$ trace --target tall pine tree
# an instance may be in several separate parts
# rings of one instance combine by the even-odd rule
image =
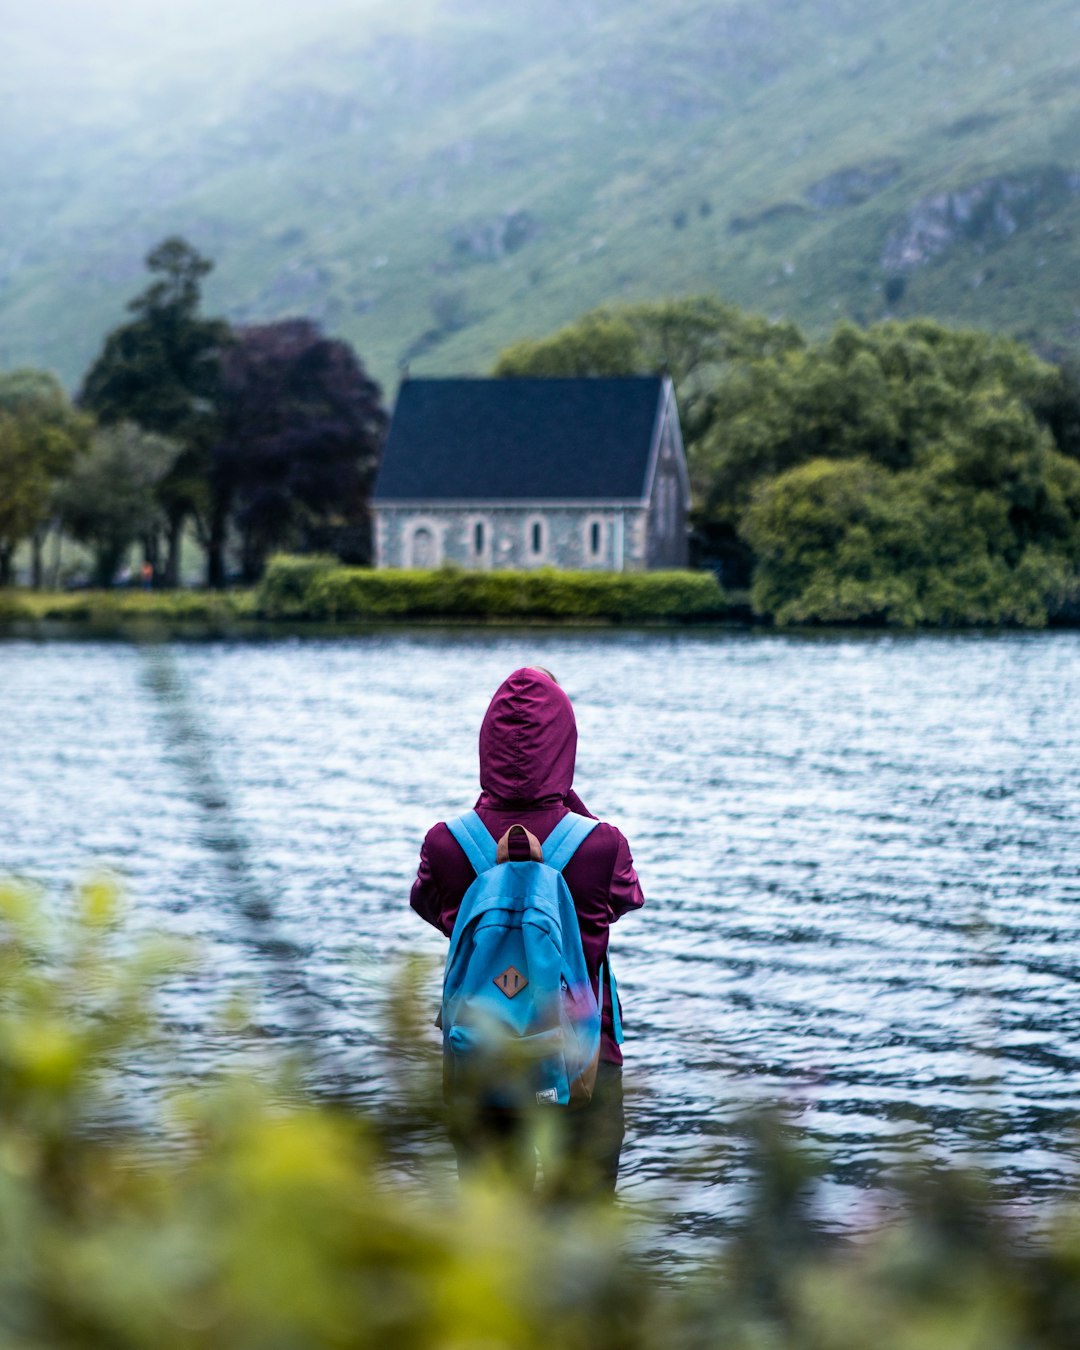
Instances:
[[[173,467],[157,489],[165,516],[168,547],[163,579],[167,585],[178,585],[181,535],[186,521],[194,515],[204,534],[215,513],[209,471],[210,453],[219,433],[220,354],[230,335],[226,322],[200,316],[201,284],[214,265],[180,237],[168,237],[149,254],[145,264],[156,279],[127,305],[133,319],[112,331],[85,379],[78,401],[106,426],[127,420],[176,441],[182,448]],[[223,576],[210,576],[210,584],[222,584]]]

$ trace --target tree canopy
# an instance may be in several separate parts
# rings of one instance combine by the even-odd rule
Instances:
[[[366,504],[388,421],[379,390],[347,343],[326,337],[311,320],[287,320],[238,330],[221,357],[221,437],[213,449],[211,477],[218,505],[230,512],[241,535],[244,574],[254,580],[271,549],[297,546],[310,532],[329,527],[367,528]]]
[[[678,392],[684,435],[693,472],[696,445],[709,423],[709,402],[712,389],[735,364],[803,348],[805,341],[793,323],[771,321],[706,295],[594,309],[546,339],[519,342],[501,352],[493,370],[496,376],[572,377],[670,373]]]
[[[822,340],[809,342],[793,324],[746,313],[709,295],[592,310],[550,337],[519,343],[500,354],[497,376],[587,376],[668,372],[676,385],[693,492],[692,516],[699,560],[718,569],[728,586],[749,586],[757,611],[783,622],[1006,623],[1037,625],[1080,610],[1080,372],[1046,363],[1017,341],[919,319],[862,328],[844,321]],[[149,253],[150,284],[129,303],[130,319],[108,335],[78,398],[109,429],[78,468],[75,462],[89,440],[91,421],[71,408],[53,377],[27,370],[0,377],[0,581],[10,577],[13,550],[62,505],[70,531],[96,549],[98,576],[105,580],[132,539],[143,538],[149,556],[164,522],[170,538],[169,580],[175,580],[180,530],[193,519],[205,548],[209,583],[225,582],[227,548],[239,542],[243,576],[254,580],[272,548],[331,549],[358,561],[369,557],[366,505],[388,419],[378,389],[351,348],[304,318],[237,328],[201,315],[201,287],[213,264],[175,236]]]
[[[109,333],[81,388],[78,401],[106,425],[126,420],[185,443],[206,440],[215,422],[220,352],[229,334],[225,322],[200,316],[201,282],[214,265],[181,238],[171,236],[149,253],[145,266],[157,278],[127,305],[134,318]]]
[[[10,584],[14,550],[49,518],[57,482],[71,470],[77,458],[88,444],[92,421],[74,409],[56,378],[45,371],[21,369],[0,376],[0,585]]]
[[[79,399],[107,427],[126,422],[168,438],[179,448],[164,476],[152,471],[153,490],[167,522],[170,544],[166,580],[177,582],[179,537],[185,521],[193,520],[206,553],[208,583],[221,586],[227,577],[226,551],[233,536],[240,535],[244,577],[255,579],[270,548],[302,545],[308,535],[353,526],[352,556],[368,557],[366,502],[387,421],[378,390],[347,343],[326,337],[309,319],[294,319],[233,330],[224,321],[201,316],[201,285],[213,266],[183,239],[173,237],[156,247],[145,260],[154,280],[128,304],[133,318],[110,333],[84,382]],[[124,484],[133,480],[116,456],[118,441],[109,454],[94,461],[95,482],[103,483],[110,464]]]
[[[157,492],[168,520],[170,545],[166,573],[172,585],[178,580],[179,542],[184,522],[194,514],[210,510],[206,492],[209,449],[217,434],[221,353],[230,333],[225,321],[201,317],[201,284],[214,265],[180,237],[169,237],[149,253],[145,264],[155,279],[127,305],[133,318],[109,333],[81,388],[78,401],[105,426],[127,421],[176,441],[181,446],[170,473],[158,483]]]
[[[66,528],[73,538],[89,546],[95,554],[94,581],[100,586],[111,586],[130,546],[160,528],[163,513],[156,489],[172,467],[179,451],[176,442],[143,430],[129,421],[100,429],[93,437],[89,453],[81,459],[57,496]]]
[[[750,584],[755,608],[784,622],[1043,623],[1075,598],[1080,554],[1080,378],[1041,360],[1017,341],[922,320],[885,322],[864,330],[846,321],[820,342],[808,343],[793,325],[751,316],[709,297],[594,311],[547,339],[508,348],[494,368],[500,375],[606,374],[669,370],[676,385],[694,495],[692,516],[702,557],[720,567],[728,584]]]

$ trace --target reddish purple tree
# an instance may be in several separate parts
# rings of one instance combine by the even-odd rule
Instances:
[[[256,580],[271,550],[327,548],[353,561],[370,561],[370,531],[367,504],[388,422],[380,391],[347,342],[326,337],[312,320],[293,319],[237,329],[221,357],[220,404],[222,435],[213,452],[211,466],[212,508],[208,531],[208,584],[221,586],[225,579],[225,547],[230,521],[240,535],[243,579]]]

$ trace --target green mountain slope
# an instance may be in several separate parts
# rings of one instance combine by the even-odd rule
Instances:
[[[207,306],[242,322],[305,313],[353,341],[377,376],[391,385],[403,360],[417,373],[483,370],[506,342],[547,332],[596,303],[705,290],[819,330],[844,313],[863,320],[922,312],[1022,335],[1049,349],[1075,346],[1080,325],[1080,13],[1066,0],[881,0],[873,7],[851,0],[652,0],[521,0],[511,7],[472,0],[314,0],[266,13],[250,0],[136,12],[113,0],[88,25],[77,0],[52,0],[14,22],[0,66],[0,100],[7,132],[0,143],[0,366],[28,362],[53,367],[74,384],[142,279],[142,256],[163,234],[180,232],[217,261]]]

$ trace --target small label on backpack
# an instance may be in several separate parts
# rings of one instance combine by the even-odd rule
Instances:
[[[493,983],[511,1000],[527,986],[528,981],[524,975],[511,965],[499,975],[495,977]]]
[[[537,1104],[543,1105],[546,1104],[558,1104],[558,1091],[554,1088],[550,1088],[542,1091],[537,1091],[535,1095]]]

